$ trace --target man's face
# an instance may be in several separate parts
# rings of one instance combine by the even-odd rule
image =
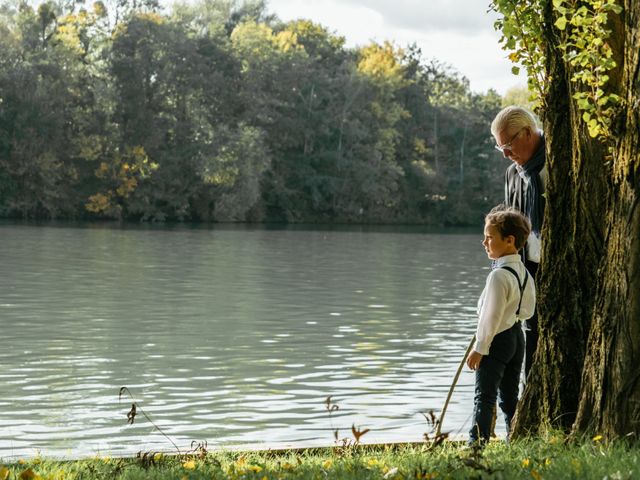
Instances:
[[[504,157],[509,159],[519,165],[523,165],[531,158],[532,152],[530,146],[531,140],[531,132],[529,127],[524,127],[518,130],[512,130],[506,129],[502,131],[495,136],[496,144],[496,148],[501,151]]]

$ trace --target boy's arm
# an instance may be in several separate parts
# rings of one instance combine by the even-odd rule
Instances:
[[[476,370],[479,366],[482,359],[483,355],[474,350],[474,351],[471,352],[467,358],[467,366],[472,370]]]
[[[488,275],[483,297],[483,301],[479,311],[479,317],[474,348],[475,352],[482,355],[487,355],[492,341],[498,328],[500,320],[503,316],[508,292],[508,283],[504,274],[499,270],[495,270]]]

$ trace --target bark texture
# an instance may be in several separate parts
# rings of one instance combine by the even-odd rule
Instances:
[[[513,437],[531,434],[550,426],[579,434],[597,432],[612,437],[640,432],[640,208],[640,160],[638,152],[640,145],[640,1],[625,0],[623,13],[611,19],[611,43],[618,66],[611,76],[608,88],[625,99],[616,119],[615,146],[611,152],[588,136],[572,96],[576,85],[569,80],[571,72],[558,46],[560,42],[550,1],[544,19],[549,85],[542,114],[547,142],[547,162],[549,177],[543,239],[542,262],[537,280],[540,338],[535,361],[516,418]]]
[[[578,417],[574,426],[574,432],[602,433],[610,438],[640,433],[640,210],[639,204],[640,195],[640,2],[627,0],[621,21],[614,24],[616,38],[624,39],[623,51],[618,53],[622,67],[618,88],[625,102],[617,127],[610,182],[613,186],[606,219],[605,253],[595,305],[584,370]]]

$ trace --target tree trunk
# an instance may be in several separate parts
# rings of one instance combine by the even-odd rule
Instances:
[[[605,434],[608,438],[640,433],[640,207],[640,57],[640,3],[635,0],[626,0],[621,21],[612,22],[613,28],[612,38],[625,40],[616,56],[622,74],[617,77],[617,91],[626,102],[617,129],[609,180],[612,186],[607,214],[604,260],[600,275],[583,374],[583,387],[574,431]]]
[[[435,169],[436,173],[439,173],[439,156],[438,141],[439,143],[438,134],[438,121],[437,114],[438,110],[434,105],[433,119],[434,137],[434,149]]]
[[[572,96],[576,85],[570,81],[570,68],[563,59],[550,0],[544,20],[549,84],[544,99],[545,107],[542,113],[547,144],[548,177],[542,259],[537,281],[540,338],[535,360],[514,424],[514,436],[534,433],[549,426],[577,433],[598,432],[612,437],[640,431],[640,274],[640,209],[638,205],[640,182],[639,134],[640,86],[638,62],[640,3],[627,0],[622,14],[611,21],[611,44],[619,69],[612,73],[607,88],[624,99],[612,158],[605,147],[589,137]]]
[[[459,182],[461,186],[464,182],[464,165],[465,145],[467,130],[467,124],[465,120],[463,130],[463,134],[462,134],[460,151],[459,168]]]

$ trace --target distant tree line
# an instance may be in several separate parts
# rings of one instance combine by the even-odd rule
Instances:
[[[0,216],[26,218],[113,219],[152,221],[354,222],[453,224],[478,224],[482,214],[501,198],[504,163],[494,148],[488,125],[501,106],[501,97],[492,90],[485,94],[471,93],[467,79],[436,61],[425,61],[415,45],[403,49],[389,43],[347,49],[343,38],[306,19],[284,23],[268,13],[263,1],[206,0],[177,4],[165,13],[154,0],[117,0],[85,4],[70,0],[34,4],[0,0]]]

